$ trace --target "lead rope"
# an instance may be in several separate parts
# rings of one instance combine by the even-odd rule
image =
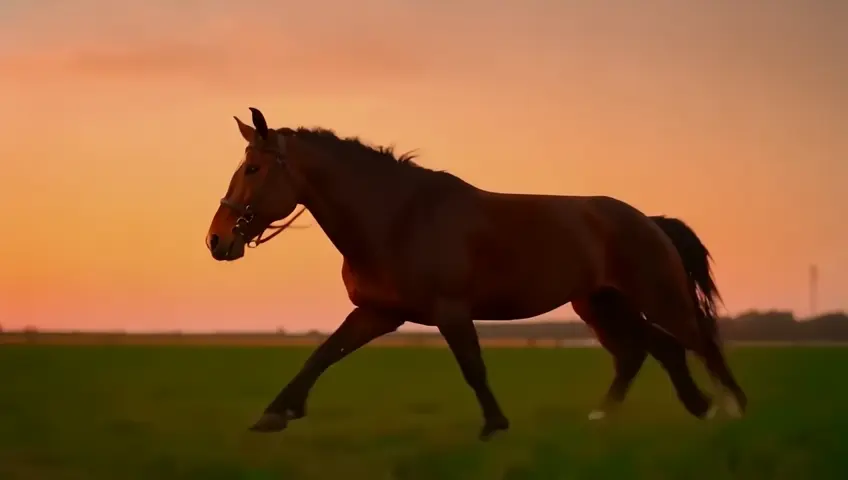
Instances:
[[[251,240],[247,244],[247,248],[255,248],[264,243],[272,239],[288,228],[308,228],[308,226],[292,226],[292,223],[305,212],[305,207],[300,207],[302,208],[282,224],[278,225],[269,225],[266,229],[261,232],[259,236]],[[263,235],[269,230],[273,230],[273,233],[264,238]]]

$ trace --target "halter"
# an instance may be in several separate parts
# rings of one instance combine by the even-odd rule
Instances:
[[[254,221],[255,217],[254,209],[250,203],[242,204],[226,198],[222,198],[219,203],[241,214],[236,220],[235,224],[232,229],[233,233],[240,236],[244,239],[245,243],[248,248],[255,248],[279,235],[284,230],[291,226],[294,221],[305,212],[305,207],[303,207],[287,220],[280,225],[268,224],[258,236],[248,239],[243,230]],[[277,151],[268,149],[267,152],[274,155],[276,164],[282,167],[283,163],[283,154]],[[255,197],[260,199],[267,185],[267,176],[265,181],[262,185],[258,193]],[[273,233],[264,238],[263,236],[267,230],[273,230]]]

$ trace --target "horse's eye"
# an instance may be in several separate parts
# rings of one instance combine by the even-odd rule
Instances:
[[[245,169],[245,175],[250,175],[255,173],[259,171],[259,166],[255,165],[247,165]]]

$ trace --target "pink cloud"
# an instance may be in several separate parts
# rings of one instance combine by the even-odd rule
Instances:
[[[456,71],[468,62],[460,48],[447,48],[449,40],[419,27],[414,35],[400,16],[392,22],[382,22],[365,15],[327,19],[315,12],[293,11],[290,16],[272,9],[211,8],[200,13],[171,9],[135,6],[130,9],[135,16],[117,13],[107,7],[101,24],[82,21],[89,29],[81,29],[77,23],[63,22],[55,17],[48,17],[49,31],[37,39],[20,26],[14,26],[2,36],[13,36],[19,47],[0,49],[0,71],[8,72],[1,81],[22,84],[47,81],[131,83],[167,82],[226,89],[292,89],[334,92],[372,90],[407,82],[430,81],[432,77]]]

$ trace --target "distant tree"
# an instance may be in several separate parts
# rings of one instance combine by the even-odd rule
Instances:
[[[747,311],[734,318],[730,317],[721,318],[719,322],[719,332],[723,339],[733,341],[779,341],[792,342],[815,341],[848,342],[848,315],[843,312],[826,313],[814,318],[797,319],[791,311],[770,310],[772,311]],[[476,325],[480,339],[510,339],[522,341],[528,346],[539,345],[542,340],[552,340],[558,345],[564,345],[569,340],[588,340],[596,338],[593,333],[582,321],[545,321],[541,322],[482,322]],[[410,332],[406,335],[423,339],[433,335],[426,332],[416,333]]]
[[[27,325],[23,330],[24,335],[26,343],[33,343],[37,342],[38,338],[37,336],[38,330],[35,326]]]

